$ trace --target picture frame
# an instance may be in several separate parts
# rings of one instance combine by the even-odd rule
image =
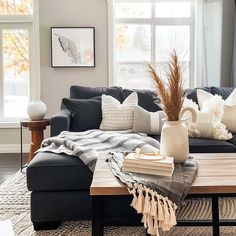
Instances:
[[[51,27],[51,67],[56,68],[91,67],[95,67],[95,27]]]

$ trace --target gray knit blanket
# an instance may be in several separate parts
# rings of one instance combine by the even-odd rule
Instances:
[[[107,160],[114,175],[120,179],[127,187],[129,193],[133,195],[133,200],[131,205],[137,212],[143,214],[143,221],[145,228],[147,228],[149,234],[159,236],[159,229],[166,231],[176,225],[176,219],[175,212],[177,207],[186,196],[197,173],[197,163],[191,157],[184,164],[175,164],[175,169],[172,177],[165,177],[142,174],[123,172],[122,169],[122,164],[124,160],[125,153],[110,153]]]
[[[43,141],[41,147],[37,152],[44,152],[63,153],[75,156],[81,159],[90,169],[93,173],[98,155],[102,152],[105,154],[111,152],[132,152],[138,147],[147,152],[155,152],[158,147],[159,149],[159,142],[151,138],[144,134],[135,134],[128,130],[126,131],[111,131],[93,130],[89,130],[84,132],[73,132],[65,131],[61,132],[58,136],[48,138]]]

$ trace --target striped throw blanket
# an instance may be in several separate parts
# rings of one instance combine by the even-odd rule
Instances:
[[[101,152],[107,153],[111,152],[130,152],[135,150],[135,148],[140,147],[144,151],[151,152],[155,152],[157,147],[159,149],[159,142],[151,138],[144,134],[135,134],[128,130],[126,131],[111,131],[93,130],[89,130],[84,132],[73,132],[65,131],[61,132],[58,136],[52,137],[45,139],[42,143],[41,149],[38,150],[38,152],[43,152],[64,153],[70,155],[76,156],[82,160],[90,169],[93,172],[98,156]]]

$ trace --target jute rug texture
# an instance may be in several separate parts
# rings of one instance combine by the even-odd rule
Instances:
[[[30,217],[30,192],[27,191],[26,184],[26,175],[18,170],[18,172],[1,185],[0,186],[0,220],[11,219],[15,235],[24,236],[36,235],[39,236],[91,236],[91,221],[75,221],[63,222],[61,226],[56,230],[34,232]],[[181,207],[178,211],[178,217],[188,219],[211,219],[211,203],[209,199],[198,199],[196,200],[189,200],[185,202],[184,207]],[[161,234],[161,236],[212,236],[212,231],[211,227],[174,227],[171,231]],[[106,236],[145,236],[145,231],[143,227],[105,227],[104,234]],[[236,219],[236,198],[225,198],[220,200],[220,208],[221,218],[227,218]],[[221,232],[221,236],[236,236],[236,227],[222,227]]]

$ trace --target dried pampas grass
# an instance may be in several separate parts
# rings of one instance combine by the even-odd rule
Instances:
[[[165,70],[165,74],[167,79],[167,83],[165,83],[161,76],[157,73],[155,69],[151,64],[147,63],[148,65],[148,73],[149,77],[153,80],[157,91],[156,91],[158,96],[161,100],[161,104],[160,104],[163,110],[166,114],[168,119],[168,121],[178,121],[179,119],[179,115],[183,105],[184,99],[183,83],[182,78],[181,66],[176,53],[174,49],[171,55],[170,62],[166,65]]]

